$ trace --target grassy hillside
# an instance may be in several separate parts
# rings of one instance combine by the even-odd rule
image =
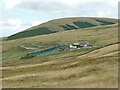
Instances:
[[[113,88],[118,87],[117,79],[118,71],[117,63],[118,61],[117,53],[116,53],[118,48],[116,46],[117,44],[102,48],[97,51],[92,51],[91,53],[90,53],[92,57],[86,57],[89,55],[85,54],[87,56],[78,56],[72,55],[72,57],[64,57],[59,54],[40,58],[41,57],[32,59],[33,63],[25,65],[3,67],[3,87],[46,87],[69,87],[74,88],[72,87],[87,88],[107,88],[105,87]],[[107,50],[105,49],[109,49],[109,51],[105,52],[103,52]],[[101,57],[96,56],[95,54],[96,54],[100,56],[101,54]],[[114,53],[108,55],[109,52]],[[100,50],[102,52],[97,52]],[[94,54],[94,52],[95,52],[97,53]],[[36,64],[34,63],[37,62]]]
[[[9,40],[10,40],[22,38],[31,37],[39,35],[43,35],[57,32],[61,31],[74,30],[85,28],[93,27],[96,26],[105,25],[109,25],[117,23],[117,20],[115,19],[99,18],[89,18],[85,17],[87,18],[81,17],[77,17],[75,18],[69,18],[57,19],[49,21],[45,23],[41,24],[37,26],[32,27],[26,30],[10,36],[6,39]]]
[[[86,40],[93,42],[93,44],[100,46],[101,46],[111,43],[118,41],[117,37],[118,31],[118,26],[116,23],[116,25],[100,26],[84,29],[73,30],[69,31],[60,32],[52,34],[46,35],[37,36],[28,38],[20,39],[16,40],[4,41],[3,46],[3,51],[7,51],[15,47],[17,47],[23,44],[27,44],[26,43],[30,44],[34,43],[32,44],[37,43],[63,43],[63,44],[72,43],[78,42]]]
[[[49,28],[45,27],[42,27],[38,29],[34,29],[29,31],[20,32],[9,37],[8,36],[8,40],[17,39],[19,38],[32,37],[34,36],[46,34],[55,33],[55,31],[51,31]]]
[[[28,88],[38,87],[43,88],[54,88],[56,87],[71,88],[117,88],[118,86],[118,51],[118,43],[119,45],[118,38],[118,24],[111,24],[107,25],[108,21],[104,22],[105,25],[91,26],[94,24],[89,24],[85,22],[84,23],[86,24],[81,26],[85,27],[89,27],[90,28],[85,28],[79,29],[79,27],[75,27],[78,25],[78,26],[82,24],[78,22],[75,26],[67,24],[65,25],[68,26],[74,29],[75,30],[67,30],[60,32],[43,35],[33,36],[35,37],[22,38],[13,40],[3,41],[2,45],[3,45],[2,49],[4,50],[2,51],[3,57],[3,64],[2,68],[3,76],[2,74],[3,87],[7,87]],[[32,52],[39,50],[45,49],[46,47],[50,47],[54,45],[55,44],[65,44],[63,45],[74,43],[83,42],[87,41],[91,42],[93,46],[95,47],[86,49],[86,48],[72,50],[62,51],[51,54],[50,54],[43,56],[34,57],[30,59],[19,59],[18,57],[27,53]],[[22,48],[21,49],[21,45],[27,46],[28,47],[37,48],[37,50],[26,50]],[[40,47],[34,46],[32,45],[37,45],[37,43],[45,47]],[[69,29],[68,27],[64,27],[65,28]],[[93,18],[95,19],[93,20],[99,20],[97,19]],[[103,21],[105,19],[102,19],[102,23]],[[26,31],[30,31],[32,30],[28,30]],[[61,28],[63,28],[63,27],[62,25]]]

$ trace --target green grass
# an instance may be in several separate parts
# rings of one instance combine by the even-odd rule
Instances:
[[[64,58],[65,57],[67,58],[67,57],[69,58],[69,57],[72,57],[73,55],[80,55],[86,53],[92,50],[93,48],[92,49],[79,49],[79,50],[73,50],[73,51],[69,51],[68,49],[67,51],[58,51],[59,52],[53,53],[53,54],[49,54],[44,56],[39,56],[40,57],[30,58],[30,59],[18,59],[18,57],[25,54],[27,54],[28,52],[33,52],[34,51],[28,50],[29,51],[25,50],[26,51],[16,50],[16,51],[13,50],[13,51],[8,51],[8,52],[5,52],[3,53],[3,66],[13,66],[13,65],[15,66],[15,65],[18,65],[22,63],[22,64],[27,64],[30,61],[31,63],[38,63],[38,62],[36,62],[36,60],[34,60],[34,59],[40,58],[40,60],[39,60],[40,62],[45,62],[48,61],[48,59],[45,59],[45,57],[51,58],[52,61],[52,58],[54,58],[54,57]],[[18,53],[14,54],[14,52],[18,52]],[[33,62],[33,59],[35,62]],[[14,58],[14,57],[16,57]],[[42,59],[43,58],[43,59]],[[44,60],[45,59],[45,60]]]
[[[92,24],[92,23],[87,22],[83,22],[77,21],[79,22],[73,22],[74,24],[80,28],[85,28],[97,26],[97,25]]]

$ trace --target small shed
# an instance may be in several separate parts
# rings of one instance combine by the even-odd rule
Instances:
[[[80,46],[80,44],[78,43],[72,43],[74,44],[70,44],[69,47],[75,49],[75,48],[79,48]]]
[[[83,48],[92,48],[94,46],[88,42],[89,43],[85,43]]]

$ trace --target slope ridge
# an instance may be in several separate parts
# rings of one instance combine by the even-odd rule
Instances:
[[[22,38],[31,37],[35,36],[48,34],[62,31],[75,30],[85,28],[93,27],[97,26],[106,25],[116,24],[117,22],[117,20],[115,19],[102,18],[98,18],[82,17],[76,17],[74,18],[65,18],[52,20],[41,24],[27,29],[23,31],[12,35],[7,38],[7,40],[10,40]]]

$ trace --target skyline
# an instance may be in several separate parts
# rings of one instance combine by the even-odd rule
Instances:
[[[16,33],[24,30],[31,27],[53,19],[71,17],[99,17],[114,18],[118,19],[118,1],[120,0],[108,0],[110,1],[104,0],[67,0],[60,0],[62,1],[54,0],[17,0],[1,0],[0,7],[0,16],[1,14],[0,21],[0,25],[1,27],[0,32],[0,36],[2,37],[9,36]]]

